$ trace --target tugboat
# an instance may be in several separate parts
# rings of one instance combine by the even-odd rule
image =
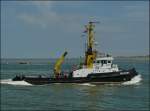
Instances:
[[[113,64],[113,62],[114,58],[111,56],[107,54],[103,54],[99,53],[98,52],[94,47],[95,40],[94,37],[94,31],[95,23],[97,22],[91,22],[91,21],[85,26],[86,28],[85,32],[87,35],[87,41],[85,55],[84,59],[85,57],[84,63],[79,65],[78,69],[72,71],[67,74],[64,74],[61,70],[61,66],[67,54],[67,52],[64,52],[61,57],[57,60],[55,65],[54,68],[54,76],[52,77],[46,77],[41,75],[39,76],[22,76],[24,75],[17,76],[12,79],[14,81],[25,81],[31,84],[35,85],[39,85],[55,83],[119,83],[127,81],[129,81],[134,77],[138,75],[138,74],[134,68],[127,70],[119,69],[117,65],[118,64]]]

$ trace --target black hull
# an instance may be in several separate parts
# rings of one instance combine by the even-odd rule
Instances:
[[[88,77],[76,78],[71,78],[73,77],[67,78],[58,78],[42,77],[16,77],[12,80],[15,81],[19,81],[23,80],[31,84],[36,85],[50,84],[53,83],[115,83],[129,81],[138,74],[137,73],[135,70],[136,69],[131,69],[131,70],[115,72],[108,73],[94,74],[89,74]]]

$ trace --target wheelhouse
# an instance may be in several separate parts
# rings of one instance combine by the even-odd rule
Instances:
[[[96,65],[100,64],[101,66],[106,65],[111,65],[113,60],[113,58],[111,57],[104,57],[100,58],[97,58],[94,62],[95,66]]]

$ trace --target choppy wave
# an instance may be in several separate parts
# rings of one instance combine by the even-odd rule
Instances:
[[[0,83],[3,84],[18,85],[31,86],[33,84],[30,84],[24,81],[13,81],[10,79],[3,79],[5,80],[0,80]]]
[[[142,79],[141,75],[138,75],[136,76],[129,81],[122,83],[124,85],[138,85]]]

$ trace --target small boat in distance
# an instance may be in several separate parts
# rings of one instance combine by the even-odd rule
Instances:
[[[19,64],[30,64],[30,62],[22,61],[20,62],[17,63]]]
[[[70,71],[72,72],[67,73],[63,73],[61,70],[61,66],[67,54],[67,52],[64,52],[61,57],[57,60],[54,68],[54,72],[53,77],[46,77],[41,75],[37,76],[26,76],[22,75],[14,77],[12,80],[15,81],[25,81],[31,84],[38,85],[48,84],[55,83],[118,83],[122,82],[129,81],[133,78],[138,75],[138,74],[135,69],[136,68],[132,68],[128,70],[126,70],[118,68],[118,65],[113,63],[114,58],[111,56],[107,54],[103,54],[98,52],[94,47],[95,42],[94,33],[95,22],[89,22],[88,25],[84,26],[86,27],[85,33],[87,34],[87,41],[85,55],[84,59],[84,63],[80,63],[79,67],[75,70]]]

